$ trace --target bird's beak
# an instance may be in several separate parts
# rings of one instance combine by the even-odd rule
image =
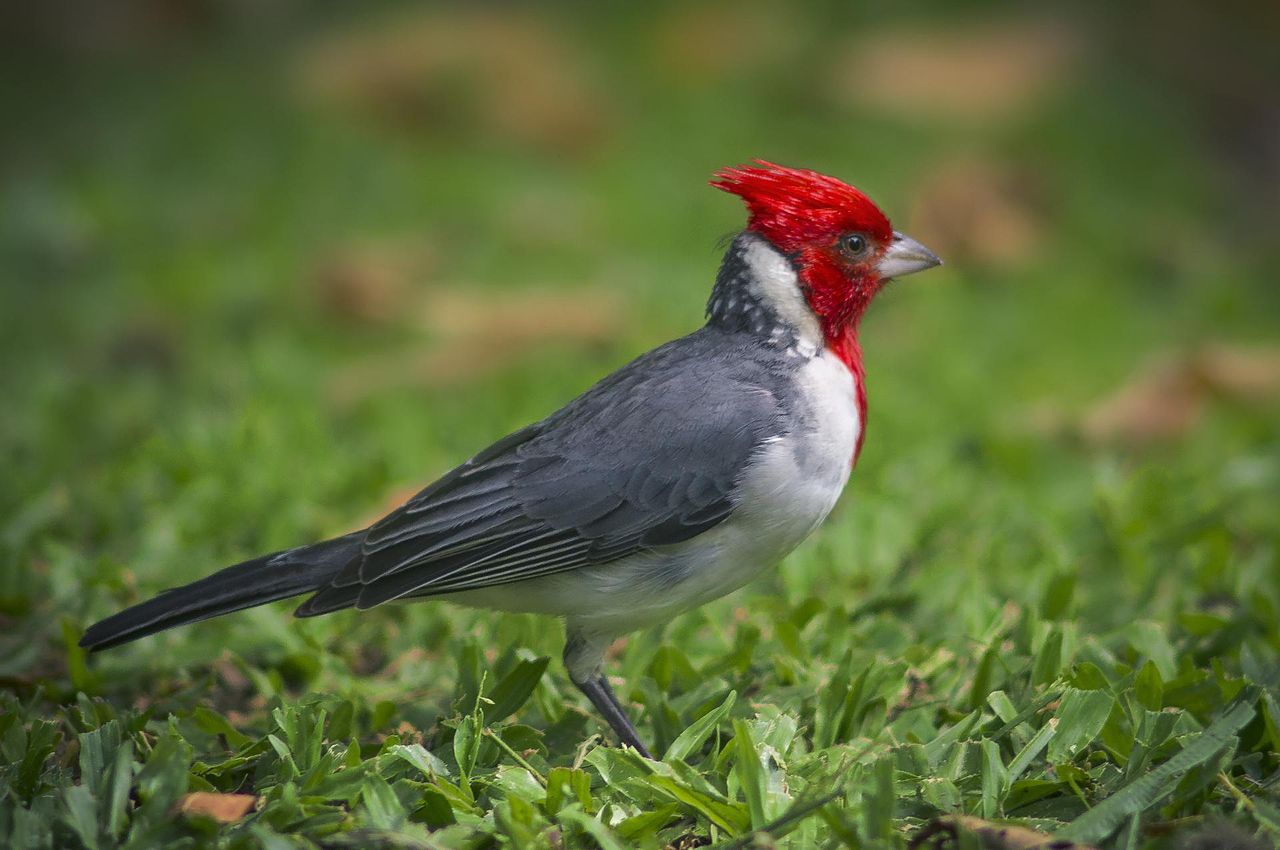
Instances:
[[[937,266],[943,263],[939,257],[918,241],[899,232],[894,232],[894,239],[877,264],[877,268],[882,279],[897,278]]]

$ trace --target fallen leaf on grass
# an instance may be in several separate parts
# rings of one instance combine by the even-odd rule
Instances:
[[[614,337],[623,320],[622,304],[612,292],[496,294],[478,297],[472,292],[460,290],[439,290],[428,295],[419,311],[423,328],[435,339],[426,350],[409,353],[398,352],[357,363],[339,372],[330,384],[330,396],[338,406],[348,406],[370,396],[402,386],[449,387],[495,372],[524,356],[534,347],[558,344],[585,346],[603,343]]]
[[[1173,439],[1189,432],[1200,420],[1204,412],[1207,390],[1198,374],[1185,363],[1164,363],[1145,369],[1113,393],[1093,406],[1080,423],[1083,434],[1093,442],[1103,442],[1115,439],[1136,442]]]
[[[989,162],[965,159],[946,163],[921,183],[923,189],[910,214],[910,232],[927,233],[930,246],[947,258],[961,264],[1016,265],[1029,261],[1037,255],[1045,228],[1041,189],[1033,175]]]
[[[255,795],[206,792],[193,792],[185,795],[180,799],[176,807],[177,811],[185,815],[196,815],[209,817],[220,823],[232,823],[240,820],[255,807],[258,799]]]
[[[1216,345],[1182,357],[1165,357],[1140,370],[1120,388],[1096,404],[1080,422],[1081,432],[1094,442],[1117,440],[1139,442],[1174,439],[1185,435],[1200,423],[1210,403],[1215,400],[1256,404],[1280,396],[1280,349],[1248,350]]]
[[[924,847],[938,848],[957,845],[961,833],[975,836],[986,850],[1092,850],[1092,846],[1055,838],[1051,835],[1024,827],[997,823],[970,816],[952,815],[938,818],[929,823],[911,840],[909,847],[913,850]]]
[[[314,274],[314,287],[320,303],[331,313],[341,318],[374,323],[384,323],[398,320],[413,282],[427,278],[435,267],[436,254],[422,238],[386,239],[364,241],[342,246],[320,263]]]
[[[470,138],[498,138],[556,151],[583,152],[599,141],[607,124],[608,101],[591,81],[594,77],[560,33],[546,23],[514,9],[458,8],[400,14],[373,26],[324,38],[305,51],[297,66],[298,87],[306,98],[358,112],[394,129],[422,133],[458,133]]]
[[[1280,349],[1246,349],[1221,346],[1207,348],[1201,351],[1199,367],[1209,386],[1221,395],[1245,402],[1262,402],[1280,395]]]
[[[1026,20],[1008,22],[996,21],[960,26],[950,25],[932,30],[916,25],[898,32],[877,31],[873,36],[858,39],[839,51],[829,80],[834,99],[851,107],[868,105],[917,117],[923,114],[985,122],[1014,115],[1055,89],[1078,60],[1080,36],[1061,22]]]
[[[1179,439],[1192,431],[1215,403],[1257,406],[1280,400],[1280,348],[1247,349],[1215,344],[1187,354],[1158,356],[1134,372],[1128,380],[1079,415],[1070,414],[1051,404],[1038,405],[1025,418],[1032,431],[1051,435],[1078,435],[1094,443],[1118,442],[1140,444]]]

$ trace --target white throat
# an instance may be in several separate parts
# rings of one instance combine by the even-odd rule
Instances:
[[[752,296],[770,307],[777,316],[796,336],[800,353],[811,357],[823,348],[823,337],[819,321],[802,294],[796,272],[785,256],[765,240],[753,234],[747,234],[743,241],[742,259],[750,270],[749,283]],[[779,328],[776,333],[780,335],[787,329]]]

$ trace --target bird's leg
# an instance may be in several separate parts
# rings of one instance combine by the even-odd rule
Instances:
[[[637,731],[631,722],[604,675],[600,675],[585,682],[574,682],[577,686],[589,699],[615,732],[621,743],[634,749],[642,756],[648,759],[653,758],[640,739]]]
[[[564,654],[564,662],[572,681],[588,698],[619,738],[621,744],[632,747],[645,758],[652,758],[619,700],[602,672],[604,651],[609,641],[571,629],[569,629]]]

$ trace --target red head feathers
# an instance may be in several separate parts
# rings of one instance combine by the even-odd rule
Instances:
[[[711,185],[744,198],[749,212],[748,231],[758,234],[789,256],[798,271],[798,282],[811,308],[820,320],[828,346],[843,353],[856,349],[856,325],[868,304],[882,286],[879,262],[896,238],[888,218],[864,194],[840,180],[811,171],[785,167],[758,160],[757,165],[728,168],[719,171]]]
[[[866,402],[861,355],[857,338],[857,325],[865,309],[888,278],[914,273],[938,265],[942,260],[914,239],[894,232],[887,217],[864,194],[840,180],[811,171],[789,168],[759,160],[753,165],[719,170],[711,185],[741,197],[749,209],[748,231],[766,240],[785,254],[796,271],[796,283],[819,322],[827,350],[846,364],[855,377],[860,420],[865,423]],[[859,432],[858,448],[866,428]]]
[[[750,215],[748,229],[763,236],[784,252],[792,253],[809,244],[834,239],[845,233],[862,232],[886,243],[892,239],[892,228],[889,221],[874,203],[858,190],[837,179],[808,170],[784,167],[757,159],[755,166],[730,167],[718,171],[711,185],[741,197],[746,203]]]
[[[860,432],[853,460],[861,450],[866,418],[864,372],[857,337],[857,322],[882,284],[878,263],[895,239],[889,219],[860,191],[837,179],[808,170],[790,168],[758,160],[755,165],[720,169],[711,185],[741,197],[749,208],[748,230],[761,236],[792,259],[798,270],[798,282],[810,307],[819,318],[827,348],[847,366],[855,377],[858,409],[864,427]],[[856,252],[847,249],[851,244],[860,246]]]

